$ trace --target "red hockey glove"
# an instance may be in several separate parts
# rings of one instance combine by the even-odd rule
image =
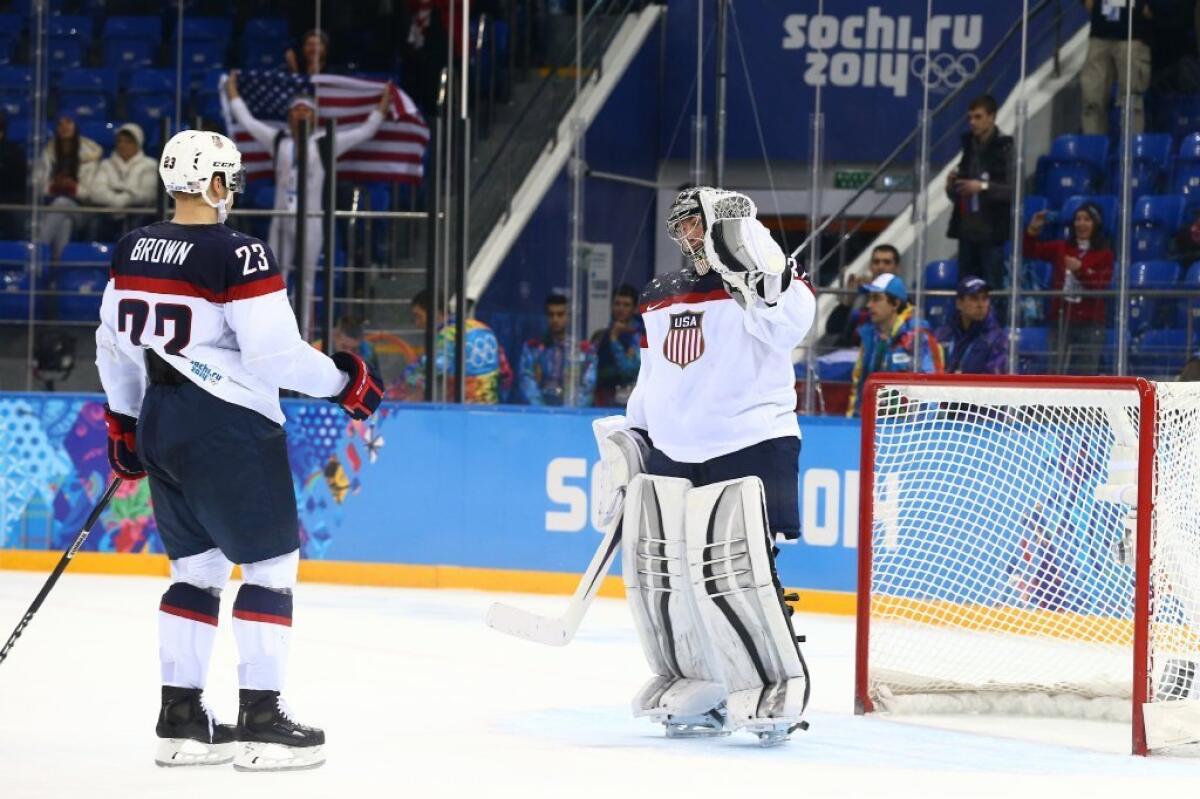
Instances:
[[[365,420],[380,406],[383,393],[383,382],[378,372],[358,356],[345,352],[337,352],[332,356],[335,366],[349,376],[347,386],[337,395],[328,399],[338,404],[355,420]]]
[[[125,480],[139,480],[147,475],[136,449],[137,418],[114,412],[105,404],[105,420],[108,437],[108,445],[107,452],[112,470],[119,477]]]

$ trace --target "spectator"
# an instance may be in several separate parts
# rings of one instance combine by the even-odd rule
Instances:
[[[360,357],[377,372],[380,372],[378,358],[373,345],[365,338],[363,322],[351,316],[342,316],[338,321],[332,333],[332,339],[335,352],[346,352]]]
[[[309,212],[321,212],[327,193],[324,186],[328,163],[375,136],[393,99],[394,87],[390,81],[382,91],[378,108],[372,110],[365,122],[356,126],[338,129],[332,153],[326,141],[323,129],[316,129],[317,109],[313,98],[301,95],[293,98],[288,114],[288,128],[284,132],[255,118],[238,92],[237,71],[231,71],[225,83],[233,116],[258,143],[274,153],[276,180],[275,209],[295,212],[297,207],[298,177],[295,165],[295,145],[303,121],[308,124],[306,205]],[[301,313],[301,331],[308,339],[314,294],[313,289],[317,258],[323,241],[323,230],[317,219],[306,221],[304,261],[301,270],[307,302]],[[271,221],[268,240],[286,279],[295,265],[296,220],[294,216],[276,216]]]
[[[958,282],[954,313],[947,324],[943,325],[935,334],[942,346],[946,372],[958,374],[1003,374],[1007,369],[1007,336],[990,306],[989,285],[977,276],[966,276]]]
[[[853,373],[847,416],[859,416],[863,386],[870,375],[879,372],[905,372],[913,370],[914,341],[920,336],[919,367],[917,371],[924,373],[939,373],[943,371],[942,349],[923,321],[914,317],[914,308],[908,303],[906,286],[900,277],[890,274],[882,274],[869,284],[860,286],[859,291],[868,295],[867,306],[869,321],[862,325],[858,330],[862,345]]]
[[[1200,357],[1193,357],[1186,362],[1177,379],[1180,382],[1193,382],[1200,381]]]
[[[468,319],[465,324],[466,332],[465,348],[466,368],[465,401],[476,404],[498,404],[512,386],[513,374],[507,358],[494,333],[487,325],[477,319]],[[447,380],[447,400],[452,401],[456,393],[455,388],[456,322],[440,309],[435,320],[434,365],[435,376],[445,376]],[[425,385],[424,377],[428,354],[424,354],[406,368],[400,383],[388,396],[417,402],[424,399]],[[431,299],[428,290],[421,290],[411,299],[411,310],[414,326],[423,330],[428,322],[431,306]]]
[[[640,320],[634,315],[637,309],[638,291],[628,284],[621,286],[613,297],[611,309],[611,322],[607,327],[594,333],[591,340],[591,348],[596,360],[596,380],[594,398],[594,405],[598,407],[625,407],[636,382],[640,366],[640,348],[645,332]]]
[[[1094,375],[1098,373],[1101,349],[1103,345],[1106,310],[1104,298],[1080,296],[1081,289],[1107,289],[1113,277],[1114,257],[1104,234],[1100,209],[1092,203],[1085,203],[1074,215],[1070,235],[1067,240],[1042,242],[1037,239],[1045,225],[1046,211],[1039,212],[1032,217],[1024,237],[1024,253],[1027,258],[1050,261],[1053,267],[1051,287],[1063,292],[1051,302],[1051,319],[1057,321],[1052,348],[1059,356],[1059,372],[1068,361],[1081,374]]]
[[[80,135],[74,118],[64,115],[59,118],[53,139],[47,143],[36,167],[35,185],[40,186],[50,207],[66,209],[79,206],[80,187],[91,181],[103,152],[96,142]],[[70,241],[75,227],[82,221],[78,213],[50,211],[42,220],[39,241],[50,245],[52,258],[57,259],[65,245]]]
[[[302,42],[301,55],[303,59],[302,65],[294,49],[290,47],[285,53],[285,60],[289,69],[293,73],[303,73],[309,75],[315,75],[326,71],[328,63],[328,55],[330,40],[328,35],[323,31],[313,29],[307,32]]]
[[[1200,260],[1200,208],[1192,211],[1192,219],[1189,225],[1178,231],[1172,243],[1169,254],[1170,259],[1181,263],[1185,268],[1194,262]]]
[[[27,203],[28,177],[28,162],[22,145],[11,140],[7,135],[7,116],[0,110],[0,203],[23,205]],[[22,240],[27,238],[27,226],[26,215],[22,212],[7,211],[0,214],[0,238],[7,240]]]
[[[157,161],[143,154],[144,135],[140,126],[134,123],[126,123],[117,129],[113,154],[99,164],[91,181],[80,186],[79,198],[91,204],[113,208],[121,208],[153,205],[156,201],[159,182]],[[102,239],[116,239],[118,230],[130,221],[125,214],[102,221]]]
[[[999,288],[1005,285],[1006,272],[1004,244],[1010,238],[1013,164],[1013,139],[1001,133],[995,125],[996,101],[988,94],[971,100],[968,111],[969,131],[962,136],[962,154],[959,163],[947,176],[946,192],[954,206],[947,236],[958,241],[958,270],[960,276],[974,275],[982,278],[991,286]]]
[[[519,388],[521,399],[525,404],[560,406],[565,402],[571,357],[567,332],[569,327],[568,303],[566,297],[552,293],[546,301],[547,332],[543,336],[527,341],[522,350],[520,361]],[[591,405],[596,377],[595,361],[591,356],[590,343],[582,343],[576,360],[579,374],[578,406]]]
[[[1127,85],[1131,94],[1131,128],[1134,135],[1144,131],[1144,94],[1149,86],[1151,74],[1151,58],[1152,16],[1149,0],[1082,0],[1091,17],[1086,58],[1080,74],[1082,101],[1082,129],[1085,134],[1108,134],[1108,105],[1114,79],[1117,83],[1116,106],[1123,109]],[[1132,81],[1126,69],[1128,55],[1126,40],[1129,29],[1129,14],[1133,12],[1132,67]]]
[[[826,322],[824,345],[841,349],[858,347],[860,343],[858,336],[858,328],[868,320],[865,298],[861,292],[855,295],[843,295],[839,297],[839,303],[831,312]],[[886,273],[900,276],[901,264],[899,250],[890,244],[882,244],[872,248],[869,266],[869,276],[865,278],[858,275],[849,275],[846,282],[847,289],[856,289]]]

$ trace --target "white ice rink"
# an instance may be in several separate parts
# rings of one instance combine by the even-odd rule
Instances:
[[[810,637],[805,651],[815,680],[809,730],[780,748],[761,750],[747,734],[714,740],[666,741],[658,727],[631,717],[627,702],[648,675],[623,602],[602,600],[591,610],[574,644],[558,650],[507,638],[485,627],[481,618],[496,594],[302,585],[297,595],[288,698],[300,719],[326,728],[328,763],[316,771],[281,774],[242,774],[225,767],[158,769],[152,762],[158,694],[156,610],[165,580],[66,574],[0,671],[0,798],[99,797],[225,798],[362,797],[734,797],[738,799],[888,797],[1146,797],[1191,795],[1200,783],[1200,760],[1124,755],[1129,734],[1117,725],[1001,719],[951,721],[983,731],[964,732],[852,715],[852,619],[801,615],[796,626]],[[233,720],[236,701],[235,651],[226,601],[207,695],[223,720]],[[43,574],[0,571],[0,634],[5,638],[44,580]],[[546,613],[562,608],[565,597],[509,596],[506,601]],[[1016,739],[1017,733],[1042,737],[1042,743]]]

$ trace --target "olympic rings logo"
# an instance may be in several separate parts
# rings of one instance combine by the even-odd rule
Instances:
[[[949,53],[938,53],[928,60],[928,89],[956,89],[978,72],[980,60],[974,53],[966,52],[956,57]],[[911,74],[918,79],[926,78],[926,57],[923,52],[914,56],[911,61]]]

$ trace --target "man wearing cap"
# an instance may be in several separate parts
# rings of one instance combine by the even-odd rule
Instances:
[[[324,139],[325,131],[319,127],[315,99],[301,94],[294,97],[289,108],[287,131],[280,130],[255,118],[238,92],[237,70],[229,74],[226,84],[230,110],[237,122],[261,145],[274,154],[276,178],[275,209],[296,213],[299,187],[295,148],[302,122],[306,122],[309,133],[306,155],[306,207],[309,212],[322,212],[327,192],[324,187],[327,164],[375,136],[393,99],[394,87],[389,81],[380,96],[379,106],[371,111],[366,120],[357,126],[338,126],[332,153]],[[309,339],[316,261],[324,239],[320,219],[306,220],[303,274],[306,302],[300,318],[302,335]],[[277,216],[272,219],[268,239],[286,279],[295,264],[296,221],[294,216]]]
[[[915,317],[913,308],[908,302],[907,291],[902,278],[886,273],[878,276],[870,283],[859,287],[859,291],[868,295],[867,309],[870,320],[858,329],[862,345],[854,368],[847,416],[859,416],[863,385],[870,374],[880,372],[913,372],[915,346],[919,337],[918,367],[916,371],[924,373],[939,373],[943,371],[943,360],[941,347],[923,321]]]
[[[140,126],[132,122],[121,125],[116,131],[114,152],[102,161],[90,179],[81,184],[78,199],[89,204],[113,208],[144,207],[155,205],[159,181],[156,160],[143,153],[144,134]],[[123,215],[104,220],[108,229],[99,233],[101,239],[115,239],[125,232],[119,228],[135,226],[141,221],[133,222]]]
[[[980,277],[967,275],[958,282],[955,304],[956,310],[948,322],[936,331],[936,337],[943,347],[946,372],[960,374],[1000,374],[1005,371],[1007,360],[1007,334],[998,322],[990,306],[989,285]]]

